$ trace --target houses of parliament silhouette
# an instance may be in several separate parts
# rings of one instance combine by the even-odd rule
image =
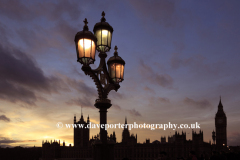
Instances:
[[[118,143],[116,141],[116,135],[114,131],[109,137],[108,135],[108,140],[112,145],[110,154],[116,160],[121,160],[125,159],[134,160],[174,160],[181,157],[185,157],[185,158],[189,156],[190,151],[194,151],[197,156],[204,155],[205,157],[210,156],[213,151],[227,150],[227,118],[220,98],[217,112],[215,116],[215,131],[212,132],[212,137],[213,143],[203,141],[203,131],[200,130],[198,134],[196,131],[192,131],[192,140],[186,140],[186,132],[180,133],[176,131],[174,135],[168,137],[168,141],[166,141],[166,137],[161,137],[161,141],[156,140],[150,143],[150,139],[146,139],[146,142],[142,143],[137,143],[137,135],[130,134],[128,127],[123,129],[122,134],[122,142]],[[83,124],[84,127],[80,128],[74,128],[74,146],[66,146],[64,141],[62,145],[60,145],[60,141],[55,141],[51,142],[47,141],[42,143],[42,160],[89,160],[96,159],[94,153],[96,153],[96,149],[94,144],[100,143],[99,134],[89,139],[89,128],[85,128],[90,122],[89,115],[86,122],[83,116],[81,113],[81,117],[79,121],[76,120],[76,116],[74,116],[74,124]],[[127,124],[127,119],[125,119],[125,124]]]

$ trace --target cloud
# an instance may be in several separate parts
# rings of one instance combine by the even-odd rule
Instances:
[[[185,59],[185,60],[180,59],[179,54],[180,53],[174,53],[172,57],[171,58],[171,63],[170,63],[172,68],[174,69],[178,69],[179,67],[183,65],[184,67],[189,61],[189,59]]]
[[[169,103],[171,101],[167,98],[162,97],[158,97],[158,100],[161,102],[165,103]]]
[[[226,70],[225,66],[225,62],[221,61],[217,61],[213,63],[205,63],[207,62],[207,58],[205,56],[201,55],[196,55],[186,58],[182,58],[179,53],[173,53],[172,58],[171,56],[170,64],[172,69],[177,69],[181,67],[187,67],[192,71],[195,73],[207,75],[208,74],[213,75],[217,75],[222,72]]]
[[[140,116],[141,117],[142,116],[137,110],[133,109],[129,110],[126,110],[133,116]]]
[[[167,74],[163,74],[161,75],[157,75],[155,76],[155,80],[157,84],[163,87],[171,87],[173,83],[173,80],[171,76]]]
[[[187,97],[186,97],[183,102],[188,105],[194,106],[194,107],[206,109],[207,108],[212,107],[212,105],[208,100],[204,100],[196,101]]]
[[[163,107],[163,105],[166,105],[170,103],[170,99],[165,97],[155,97],[153,96],[148,98],[149,104],[147,104],[151,107],[155,107],[154,108],[156,107],[159,108],[159,106]]]
[[[147,86],[146,87],[145,85],[144,90],[149,92],[155,94],[155,91]]]
[[[109,96],[109,98],[121,99],[125,98],[125,95],[121,93],[117,92],[113,90],[112,90],[108,96]]]
[[[36,140],[12,140],[8,138],[4,137],[0,137],[0,145],[5,144],[9,144],[23,142],[36,142]]]
[[[26,3],[23,1],[13,0],[10,4],[8,0],[4,0],[0,2],[1,9],[0,10],[0,14],[5,16],[13,20],[18,21],[32,21],[35,19],[42,17],[52,21],[56,21],[64,15],[69,17],[72,21],[78,18],[80,12],[79,8],[78,8],[80,4],[79,2],[69,1],[60,0],[56,2],[52,1],[44,2],[44,3],[40,1],[35,3]]]
[[[240,132],[233,132],[235,133],[231,133],[228,137],[228,145],[231,146],[239,146],[240,144]]]
[[[10,118],[9,118],[4,115],[0,115],[0,120],[7,122],[10,122]]]
[[[98,90],[93,87],[90,87],[87,85],[81,80],[78,81],[74,79],[66,78],[65,80],[67,84],[77,92],[77,97],[72,98],[72,99],[66,102],[67,105],[75,105],[83,107],[87,107],[94,108],[94,102],[95,102],[94,98],[96,99],[98,98],[97,91]]]
[[[0,1],[0,14],[5,21],[0,24],[0,31],[1,35],[0,40],[5,40],[0,42],[2,42],[15,40],[20,41],[20,45],[26,44],[27,48],[32,50],[32,54],[37,54],[39,50],[43,53],[49,53],[49,48],[60,48],[64,50],[66,46],[66,43],[74,45],[73,38],[76,33],[79,29],[79,24],[77,23],[81,22],[80,27],[82,29],[83,22],[78,20],[81,17],[82,9],[87,3],[80,3],[76,1],[63,1],[65,0],[43,2],[39,1],[35,1],[34,3],[27,3],[23,1],[12,0],[10,4],[7,0]],[[19,25],[15,25],[13,29],[10,22],[17,23]],[[3,28],[9,28],[7,30]],[[1,34],[6,32],[7,34]],[[4,22],[7,21],[7,23]],[[45,51],[48,50],[48,52]],[[61,52],[58,53],[61,54]]]
[[[118,105],[112,105],[112,109],[113,108],[117,110],[121,110],[121,107]]]
[[[37,95],[36,97],[35,91],[41,92],[47,94],[56,93],[60,90],[66,90],[65,86],[61,79],[53,76],[49,77],[46,77],[41,69],[37,65],[35,60],[31,58],[25,53],[13,47],[10,49],[5,47],[4,49],[0,44],[0,86],[1,90],[0,91],[0,99],[12,102],[14,103],[19,101],[29,105],[34,105],[37,100]]]
[[[58,137],[63,140],[72,140],[73,136],[71,135],[65,135]],[[61,143],[61,142],[60,141],[60,143]]]
[[[76,105],[81,107],[85,107],[94,108],[94,101],[90,101],[90,98],[84,97],[82,98],[78,98],[72,99],[66,102],[67,105]]]
[[[80,80],[78,81],[74,79],[71,79],[66,77],[65,81],[70,87],[74,89],[79,93],[82,95],[89,97],[96,97],[97,99],[97,89],[96,89],[92,87],[90,87],[83,82],[85,81]]]
[[[17,118],[14,119],[17,120],[19,122],[23,123],[25,122],[21,120],[23,119]]]
[[[66,77],[65,82],[78,93],[77,95],[78,97],[73,98],[70,100],[66,102],[66,104],[71,105],[75,105],[85,107],[94,107],[94,105],[95,99],[99,99],[98,98],[97,88],[91,87],[90,87],[83,82],[85,81],[80,80],[78,81],[74,79],[71,79]],[[114,91],[112,91],[108,98],[123,99],[125,96],[122,94]]]
[[[149,66],[144,63],[143,60],[140,60],[140,72],[144,78],[146,78],[151,82],[165,88],[173,88],[173,80],[171,76],[167,74],[160,74],[156,72]]]

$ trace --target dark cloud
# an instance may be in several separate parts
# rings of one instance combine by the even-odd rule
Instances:
[[[76,105],[82,107],[87,107],[94,108],[94,101],[91,101],[90,98],[84,97],[82,98],[78,98],[72,99],[66,102],[67,105]]]
[[[231,133],[228,137],[228,145],[231,146],[239,146],[240,144],[240,132],[233,132],[235,133]]]
[[[25,123],[19,118],[15,118],[15,120],[17,120],[18,122]]]
[[[171,101],[167,98],[162,97],[158,97],[158,100],[161,102],[165,103],[169,103]]]
[[[117,99],[121,99],[125,98],[125,95],[121,93],[117,92],[113,90],[108,94],[110,95],[108,95],[110,99],[114,98]]]
[[[113,108],[117,110],[121,110],[121,107],[118,105],[112,105],[112,109]]]
[[[0,144],[2,147],[2,144],[10,144],[22,142],[36,142],[36,140],[12,140],[6,137],[0,137]]]
[[[133,109],[129,110],[126,110],[133,116],[140,116],[141,117],[142,116],[137,110]]]
[[[218,75],[224,71],[226,70],[225,65],[226,65],[224,61],[218,61],[220,60],[211,63],[207,63],[207,59],[205,56],[201,55],[194,55],[190,57],[186,58],[182,58],[180,54],[178,53],[173,53],[172,58],[171,56],[170,64],[173,69],[177,69],[181,67],[188,67],[192,72],[197,73],[203,75]]]
[[[68,78],[65,80],[68,85],[72,88],[78,92],[78,97],[72,99],[66,102],[67,105],[75,105],[85,107],[94,107],[95,98],[96,100],[98,97],[97,88],[91,87],[90,87],[87,85],[81,80],[78,81],[73,79]],[[111,91],[111,93],[109,97],[111,100],[112,98],[119,99],[123,99],[124,97],[124,95],[120,93],[113,91]]]
[[[151,92],[149,93],[154,93],[155,95],[155,91],[147,86],[145,86],[144,89],[146,91]]]
[[[2,1],[0,1],[0,14],[12,19],[22,21],[26,20],[30,20],[34,19],[34,15],[33,14],[29,14],[31,11],[31,7],[28,7],[24,5],[21,1],[15,0],[11,1],[11,3],[8,2],[10,1],[4,0]]]
[[[173,88],[173,80],[171,76],[167,74],[160,74],[154,71],[151,67],[147,65],[141,60],[140,61],[140,71],[145,80],[147,78],[149,81],[153,83],[161,86],[162,87],[169,88]]]
[[[191,99],[187,97],[186,97],[183,102],[188,105],[199,108],[204,108],[204,109],[208,108],[212,108],[213,107],[211,103],[207,100],[202,100],[198,101]]]
[[[49,77],[46,77],[41,69],[37,65],[35,60],[31,58],[21,51],[17,49],[13,48],[9,49],[10,48],[3,48],[0,44],[0,89],[1,87],[0,94],[0,99],[6,100],[8,101],[15,102],[19,101],[30,105],[34,105],[37,98],[34,91],[42,92],[47,94],[54,93],[58,93],[58,90],[64,89],[64,85],[62,81],[58,78],[53,76]]]
[[[0,120],[7,122],[10,122],[10,118],[9,118],[4,115],[0,115]]]
[[[155,108],[156,107],[162,106],[162,104],[169,104],[170,102],[169,98],[163,97],[155,97],[153,96],[148,98],[149,103],[149,107],[150,106]]]
[[[53,1],[43,2],[41,1],[33,3],[27,3],[24,1],[13,0],[10,4],[8,0],[4,0],[0,1],[0,14],[9,18],[16,21],[32,21],[37,18],[41,18],[43,17],[49,20],[54,21],[55,21],[62,17],[63,15],[66,16],[72,20],[76,20],[78,18],[80,11],[78,8],[80,4],[79,2],[75,1],[63,1],[65,0]]]
[[[188,62],[191,62],[191,59],[189,58],[184,60],[180,59],[179,54],[180,53],[174,53],[171,59],[171,63],[170,63],[172,68],[174,69],[178,69],[179,67],[184,66],[190,63]]]
[[[7,39],[8,35],[7,37],[7,28],[8,28],[4,23],[3,25],[0,21],[0,33],[1,37],[0,35],[0,41],[2,45],[3,45],[9,44],[8,37]],[[8,33],[10,36],[11,34],[12,33]]]
[[[65,41],[70,43],[68,44],[74,44],[73,42],[73,38],[78,31],[83,29],[82,28],[82,27],[80,28],[76,26],[74,27],[71,25],[70,24],[67,20],[59,20],[56,25],[51,31],[53,34],[53,32],[57,35],[55,36],[59,35],[62,37],[60,38],[67,40]],[[84,22],[80,23],[83,24],[83,23]]]
[[[163,74],[161,75],[157,74],[155,77],[155,80],[157,84],[163,87],[171,87],[173,83],[173,80],[171,76],[167,74]]]
[[[94,104],[95,100],[96,99],[98,98],[97,93],[97,89],[90,87],[87,85],[81,80],[78,81],[73,79],[68,78],[64,81],[66,81],[66,83],[78,93],[76,98],[73,98],[65,103],[68,105],[75,105],[83,107],[87,107],[94,108]]]
[[[81,96],[85,96],[87,99],[87,97],[89,98],[96,97],[97,100],[97,89],[93,88],[95,87],[90,87],[87,85],[86,84],[84,81],[80,80],[76,81],[78,80],[68,78],[65,80],[68,85],[72,88],[76,90]]]
[[[0,2],[0,15],[9,22],[5,24],[7,25],[0,24],[0,34],[4,31],[8,34],[1,34],[0,40],[8,41],[14,39],[21,40],[21,44],[23,43],[27,46],[31,46],[31,49],[35,51],[33,53],[37,53],[36,51],[43,51],[43,53],[50,48],[63,48],[66,46],[62,44],[66,43],[74,45],[73,38],[77,31],[82,29],[83,22],[78,20],[82,12],[82,8],[86,3],[80,3],[76,1],[66,1],[62,0],[58,1],[47,1],[49,2],[35,1],[34,3],[22,1],[14,0],[9,3],[9,1],[4,0]],[[14,30],[10,27],[11,21],[14,23],[18,22],[18,25],[14,26]],[[4,30],[4,28],[8,28],[8,31]],[[77,24],[80,23],[81,25]]]

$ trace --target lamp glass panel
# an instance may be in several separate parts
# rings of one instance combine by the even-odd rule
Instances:
[[[121,69],[122,67],[121,66],[123,65],[116,63],[115,62],[116,68],[116,78],[119,79],[121,78]]]
[[[95,45],[94,41],[91,41],[92,45],[92,49],[91,58],[94,59],[95,59],[96,46]]]
[[[78,55],[79,53],[78,58],[80,58],[84,57],[84,50],[83,43],[83,39],[80,39],[78,42],[77,46],[78,45],[77,49],[78,47]]]
[[[88,39],[80,39],[78,44],[79,48],[79,58],[84,57],[89,57],[89,58],[91,57],[92,45],[92,40]]]
[[[97,43],[97,47],[98,46],[102,44],[101,41],[101,30],[97,30],[95,34],[96,38],[98,39]]]
[[[115,63],[111,63],[113,64],[110,64],[110,76],[111,78],[115,78]]]
[[[105,29],[100,29],[96,31],[95,36],[97,37],[98,41],[97,40],[97,45],[100,50],[104,52],[107,45],[108,47],[106,48],[110,47],[111,41],[111,32]]]
[[[111,47],[111,41],[112,35],[110,31],[108,33],[108,46]]]
[[[120,76],[121,80],[123,80],[124,72],[124,65],[121,65],[121,71]]]
[[[107,30],[102,30],[102,45],[107,46],[108,44],[108,37],[109,31]]]

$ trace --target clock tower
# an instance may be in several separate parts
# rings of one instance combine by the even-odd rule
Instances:
[[[220,148],[224,146],[227,146],[227,118],[223,109],[223,106],[221,101],[221,97],[220,96],[220,101],[218,106],[218,110],[215,117],[215,121],[216,135],[216,146]]]

